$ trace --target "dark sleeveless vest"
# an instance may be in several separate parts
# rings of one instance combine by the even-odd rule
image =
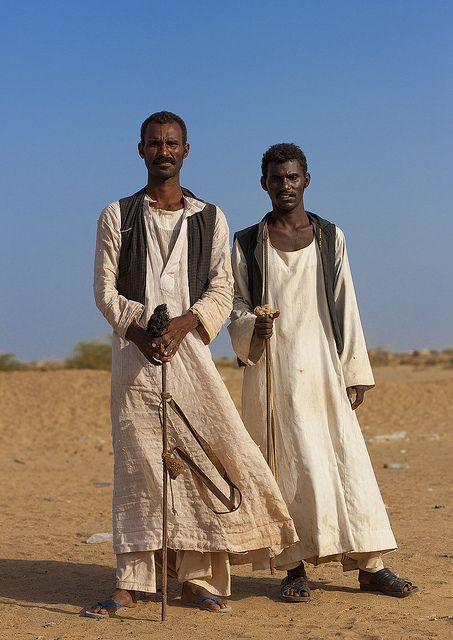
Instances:
[[[306,212],[314,228],[314,233],[320,252],[322,263],[327,302],[338,354],[342,352],[344,347],[340,321],[335,306],[334,297],[335,275],[335,247],[336,229],[335,225],[313,213]],[[263,277],[263,229],[265,221],[270,214],[266,214],[261,222],[236,233],[234,237],[238,242],[243,252],[247,265],[249,287],[253,308],[262,305]]]
[[[128,299],[144,304],[145,300],[147,249],[147,244],[143,205],[145,194],[145,187],[135,194],[119,200],[121,216],[121,246],[119,260],[119,271],[117,281],[117,289],[120,294]],[[209,285],[209,274],[213,237],[216,218],[216,209],[215,205],[207,203],[203,209],[188,218],[188,279],[191,306],[199,299]],[[184,196],[195,197],[188,189],[182,189]]]

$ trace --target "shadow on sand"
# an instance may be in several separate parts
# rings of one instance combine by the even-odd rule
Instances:
[[[12,601],[17,604],[24,603],[28,606],[32,603],[50,605],[63,603],[82,608],[100,598],[105,598],[112,592],[115,579],[115,572],[113,568],[94,564],[86,564],[47,560],[0,559],[0,598],[3,602]],[[233,601],[259,596],[278,601],[281,573],[275,576],[263,577],[232,576]],[[332,591],[354,593],[356,589],[323,582],[312,582],[312,588]],[[175,580],[169,580],[169,599],[174,598],[180,595],[180,586]],[[159,594],[150,597],[150,600],[159,601]]]

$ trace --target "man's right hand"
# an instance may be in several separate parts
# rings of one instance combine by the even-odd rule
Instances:
[[[155,339],[142,327],[138,325],[134,320],[129,326],[126,333],[126,339],[134,343],[137,347],[147,359],[148,361],[157,366],[162,366],[161,358],[162,356],[159,348],[153,348],[152,344]]]
[[[274,319],[280,315],[280,311],[276,310],[273,317],[265,316],[257,316],[255,322],[254,333],[260,338],[266,340],[270,339],[273,333],[273,323]]]

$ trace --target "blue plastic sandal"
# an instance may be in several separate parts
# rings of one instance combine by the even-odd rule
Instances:
[[[232,608],[228,606],[223,608],[217,609],[213,609],[201,606],[205,602],[209,601],[215,604],[219,605],[224,604],[217,596],[211,595],[199,595],[195,601],[190,603],[185,603],[189,605],[188,606],[201,608],[201,610],[213,613],[230,613],[232,610]]]
[[[98,612],[94,612],[86,610],[84,613],[84,617],[89,617],[97,619],[102,619],[111,617],[115,615],[117,610],[123,607],[124,605],[112,599],[104,601],[97,601],[97,605],[104,609],[107,609],[107,607],[112,606],[116,607],[116,611],[113,612],[112,613],[102,614]]]

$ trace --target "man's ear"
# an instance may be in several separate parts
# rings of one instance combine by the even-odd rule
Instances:
[[[309,185],[311,180],[311,175],[307,172],[305,176],[305,187],[306,189]]]
[[[140,141],[137,146],[138,150],[138,152],[141,158],[144,158],[143,145]]]
[[[190,149],[190,145],[191,144],[187,143],[184,145],[183,158],[184,159],[188,156]]]
[[[264,176],[261,176],[260,183],[262,188],[267,192],[268,190],[266,185],[266,181]]]

